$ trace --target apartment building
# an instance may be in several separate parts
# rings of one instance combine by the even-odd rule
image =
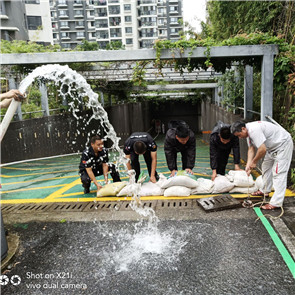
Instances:
[[[27,20],[29,39],[31,41],[42,43],[45,45],[53,44],[53,37],[51,21],[51,17],[49,4],[49,0],[25,0],[25,5]]]
[[[93,42],[97,42],[102,50],[110,41],[119,41],[124,44],[126,49],[152,48],[155,39],[162,39],[179,40],[179,31],[183,29],[179,22],[182,17],[182,0],[140,0],[142,1],[129,0],[49,0],[50,4],[53,39],[55,44],[59,44],[64,48],[74,49],[83,39]]]
[[[1,23],[0,27],[1,33],[1,39],[9,41],[16,40],[29,40],[28,32],[27,27],[27,21],[25,11],[25,6],[24,2],[20,1],[8,1],[0,0],[0,19]]]
[[[17,40],[33,41],[44,44],[44,45],[53,44],[53,38],[50,13],[49,0],[1,0],[0,3],[1,35],[1,39],[12,41]]]

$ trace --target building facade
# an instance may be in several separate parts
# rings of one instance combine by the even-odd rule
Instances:
[[[34,41],[46,45],[53,44],[53,36],[52,31],[50,9],[49,4],[49,0],[0,0],[1,37],[1,39],[10,41],[17,40]]]
[[[64,48],[73,49],[84,39],[91,42],[97,42],[101,49],[106,48],[107,44],[113,41],[119,41],[128,49],[151,48],[155,40],[162,39],[179,40],[179,31],[183,30],[183,26],[179,22],[182,18],[182,1],[174,0],[140,0],[142,1],[129,0],[50,0],[51,20],[52,24],[53,42],[60,45]]]
[[[42,43],[45,45],[53,44],[53,37],[51,21],[51,17],[49,4],[49,0],[25,0],[25,4],[27,19],[29,39],[31,41]]]
[[[18,40],[29,40],[27,21],[25,10],[25,6],[24,2],[20,1],[8,1],[0,0],[0,19],[1,23],[0,27],[1,33],[1,39],[9,41]]]

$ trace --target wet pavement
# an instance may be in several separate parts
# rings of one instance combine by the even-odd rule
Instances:
[[[137,213],[115,211],[109,214],[109,219],[116,219],[116,214],[118,220],[109,220],[99,212],[95,215],[74,212],[76,219],[58,217],[59,222],[53,221],[54,217],[32,222],[27,215],[25,222],[14,222],[13,216],[4,216],[8,231],[19,234],[21,247],[14,260],[12,269],[4,274],[14,283],[17,283],[15,275],[21,278],[20,284],[14,285],[10,282],[5,286],[1,286],[2,294],[108,294],[128,295],[137,294],[203,294],[275,294],[294,294],[295,280],[273,241],[261,221],[255,222],[257,216],[253,209],[242,208],[206,213],[199,206],[186,209],[155,210],[159,220],[158,226],[148,224],[147,220],[141,221]],[[287,202],[285,215],[281,220],[288,226],[292,226],[291,218],[295,205],[293,200]],[[272,212],[274,216],[279,212]]]

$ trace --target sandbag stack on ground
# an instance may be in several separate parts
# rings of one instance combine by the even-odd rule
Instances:
[[[253,193],[255,190],[255,182],[253,179],[252,175],[248,176],[245,170],[230,170],[226,176],[226,178],[235,186],[228,192],[231,193]]]
[[[116,196],[127,184],[126,180],[121,182],[117,182],[111,183],[106,184],[104,187],[97,191],[97,197],[103,197],[112,196]]]
[[[229,192],[230,191],[234,188],[234,184],[231,182],[229,180],[226,176],[221,175],[217,175],[217,176],[213,182],[214,182],[214,186],[213,189],[212,194],[223,193]]]
[[[160,187],[165,190],[164,192],[164,196],[167,197],[176,197],[174,196],[182,197],[186,197],[190,195],[191,194],[191,190],[196,188],[197,186],[197,182],[194,178],[194,176],[191,177],[187,175],[178,175],[165,179],[167,180],[161,182]]]
[[[198,178],[197,181],[196,187],[194,188],[192,188],[191,193],[192,195],[201,194],[211,194],[213,190],[214,186],[214,182],[212,180],[203,178]]]

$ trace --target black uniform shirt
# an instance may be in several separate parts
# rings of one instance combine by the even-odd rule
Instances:
[[[99,165],[100,167],[103,163],[107,163],[109,160],[108,156],[108,152],[106,148],[103,148],[103,150],[97,153],[99,154],[96,156],[92,147],[90,146],[85,149],[82,154],[81,159],[80,166],[79,164],[80,173],[88,168],[92,168],[92,169],[94,173],[98,171],[99,171]]]
[[[230,140],[227,144],[223,144],[220,139],[219,134],[221,127],[225,126],[229,127],[231,126],[220,121],[218,121],[218,122],[215,126],[210,136],[210,165],[212,170],[213,170],[217,169],[218,165],[218,156],[222,156],[223,153],[228,154],[230,153],[231,149],[233,150],[234,162],[234,164],[239,164],[240,162],[240,154],[239,141],[238,137],[231,134]]]
[[[149,134],[145,132],[135,132],[131,134],[131,136],[125,141],[124,148],[124,152],[126,155],[130,155],[131,153],[135,153],[133,147],[134,143],[137,141],[141,141],[145,143],[147,147],[147,151],[151,151],[152,152],[157,151],[157,146],[150,134]]]
[[[169,129],[166,134],[164,145],[164,148],[167,164],[170,171],[175,170],[177,166],[176,159],[177,152],[185,152],[186,150],[187,156],[187,167],[185,168],[193,169],[193,168],[195,164],[196,144],[196,140],[193,131],[189,130],[189,139],[185,145],[181,144],[176,138],[176,129]]]

